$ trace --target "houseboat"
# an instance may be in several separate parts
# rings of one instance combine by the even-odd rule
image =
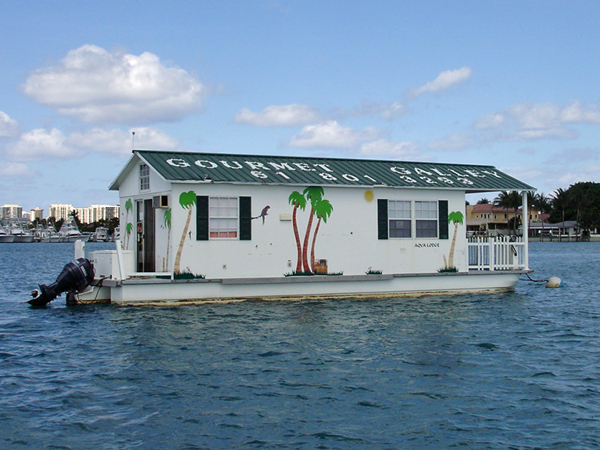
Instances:
[[[474,292],[501,292],[513,290],[521,274],[529,272],[527,235],[468,238],[466,230],[466,193],[519,191],[527,212],[527,193],[536,189],[491,166],[350,159],[174,152],[134,150],[131,158],[108,189],[119,191],[121,208],[121,239],[114,250],[95,251],[87,255],[95,268],[95,279],[86,290],[70,297],[70,303],[108,302],[118,304],[159,304],[252,299],[295,299],[321,297],[385,297]],[[77,257],[83,256],[83,244],[79,244]]]

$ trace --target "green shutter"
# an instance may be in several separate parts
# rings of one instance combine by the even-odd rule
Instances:
[[[251,197],[239,197],[239,228],[240,232],[239,237],[240,240],[251,240],[252,236],[252,230],[251,203]]]
[[[378,218],[377,216],[378,224],[378,239],[383,240],[388,240],[388,199],[378,199]]]
[[[438,203],[439,215],[438,213],[439,221],[439,239],[449,239],[449,235],[448,212],[448,200],[440,200]]]
[[[197,229],[196,232],[197,240],[209,240],[209,200],[208,196],[197,196],[197,200],[196,209],[197,212],[196,217],[196,225]]]

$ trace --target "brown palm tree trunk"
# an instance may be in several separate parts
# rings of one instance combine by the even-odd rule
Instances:
[[[308,249],[310,232],[312,227],[313,218],[314,210],[311,206],[311,210],[309,220],[306,231],[303,247],[302,253],[303,263],[304,272],[309,274],[313,273],[312,272],[311,266],[308,261]]]
[[[313,273],[315,269],[315,245],[316,239],[320,226],[321,222],[321,218],[319,218],[313,236],[311,248],[311,266]]]
[[[295,205],[293,212],[293,227],[295,239],[297,247],[297,260],[296,273],[300,273],[302,270],[302,251],[299,233],[297,223],[297,211],[300,205]]]
[[[191,207],[189,210],[187,219],[184,228],[176,256],[174,267],[174,273],[180,273],[180,265],[182,253],[183,248],[191,219],[192,213]]]
[[[448,263],[448,269],[452,269],[454,266],[454,261],[453,263],[454,256],[455,246],[458,228],[458,222],[455,223],[455,228],[449,254]]]

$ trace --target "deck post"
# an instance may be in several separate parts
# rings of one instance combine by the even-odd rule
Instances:
[[[528,216],[529,218],[528,209],[528,191],[522,191],[522,211],[523,233],[522,237],[523,241],[523,262],[525,270],[529,270],[528,257]]]

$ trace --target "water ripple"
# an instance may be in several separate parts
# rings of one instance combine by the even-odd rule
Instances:
[[[595,243],[546,243],[531,245],[531,264],[536,270],[536,278],[559,276],[565,281],[565,288],[549,290],[538,284],[520,283],[515,293],[422,298],[319,300],[303,302],[252,302],[164,308],[116,308],[108,306],[64,307],[64,299],[56,300],[49,309],[30,309],[23,303],[36,283],[50,283],[72,256],[72,244],[25,244],[15,253],[12,246],[0,245],[0,304],[0,448],[109,449],[229,449],[233,448],[330,449],[445,449],[450,448],[587,449],[600,447],[600,337],[597,332],[600,316],[595,285],[587,274],[598,270],[600,245]],[[34,280],[21,274],[34,273]]]

